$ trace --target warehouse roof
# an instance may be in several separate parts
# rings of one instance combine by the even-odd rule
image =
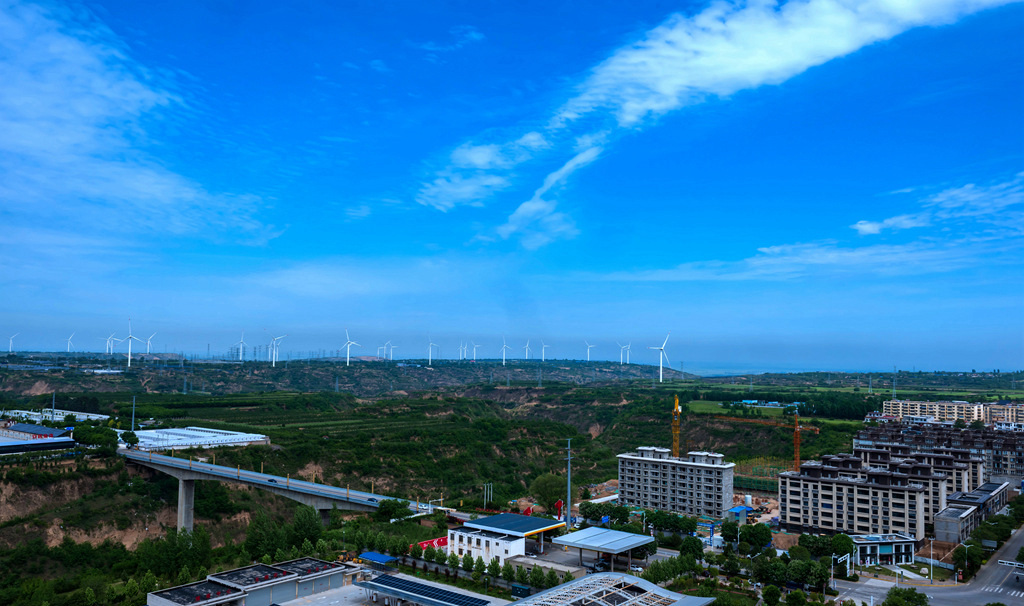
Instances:
[[[705,606],[712,603],[717,598],[688,596],[673,592],[631,575],[620,573],[599,573],[591,574],[566,584],[560,585],[514,603],[519,606]]]
[[[521,515],[510,513],[503,513],[497,515],[470,521],[463,523],[466,527],[503,533],[519,537],[525,537],[545,531],[565,526],[563,521]]]
[[[67,433],[65,429],[53,428],[32,424],[22,423],[15,423],[10,425],[7,429],[11,431],[36,435],[45,436],[60,437]]]
[[[487,606],[492,602],[488,600],[441,588],[434,585],[415,581],[401,576],[385,575],[380,575],[368,580],[358,581],[354,584],[367,590],[395,597],[426,606]]]
[[[557,537],[552,540],[553,543],[566,546],[608,553],[622,553],[656,540],[651,536],[606,529],[599,527],[590,527],[561,537]]]

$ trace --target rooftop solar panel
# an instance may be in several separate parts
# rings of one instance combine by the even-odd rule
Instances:
[[[373,578],[372,583],[402,591],[415,595],[426,597],[436,601],[457,606],[487,606],[491,603],[487,600],[472,597],[395,576],[383,575]]]

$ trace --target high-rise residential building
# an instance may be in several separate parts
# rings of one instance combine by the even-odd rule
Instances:
[[[655,447],[639,447],[636,452],[618,455],[619,469],[619,502],[623,505],[662,510],[692,516],[724,517],[727,510],[733,506],[733,470],[736,464],[725,462],[723,454],[699,451],[688,452],[685,456],[673,457],[670,449]]]
[[[780,528],[792,532],[801,532],[861,534],[904,534],[918,541],[924,539],[926,518],[925,500],[930,498],[929,488],[905,470],[865,466],[860,457],[848,454],[823,456],[821,460],[802,463],[799,471],[782,472],[779,476]]]
[[[987,403],[959,401],[936,401],[890,400],[883,403],[882,415],[890,415],[904,420],[908,417],[921,418],[932,417],[937,421],[954,421],[961,420],[968,424],[978,420],[989,426],[998,422],[1009,423],[1024,423],[1024,406],[1014,402]]]
[[[960,429],[944,427],[891,423],[875,427],[866,428],[858,432],[854,439],[854,447],[883,449],[903,453],[952,454],[957,462],[969,465],[970,483],[954,484],[954,490],[969,492],[988,482],[1019,484],[1024,478],[1024,433],[979,429]]]

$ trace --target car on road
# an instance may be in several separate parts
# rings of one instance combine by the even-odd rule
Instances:
[[[644,572],[644,568],[638,565],[632,565],[630,568],[631,572],[640,572],[640,573]]]
[[[367,499],[369,501],[367,502],[376,503],[377,501],[377,499],[372,497]]]
[[[277,484],[278,482],[274,479],[269,479],[268,482],[271,483]]]

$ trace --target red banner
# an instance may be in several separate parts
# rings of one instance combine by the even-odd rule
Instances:
[[[428,546],[436,548],[443,547],[447,547],[448,543],[448,539],[447,535],[442,537],[431,540],[424,541],[419,543],[419,545],[422,549],[426,549]]]

